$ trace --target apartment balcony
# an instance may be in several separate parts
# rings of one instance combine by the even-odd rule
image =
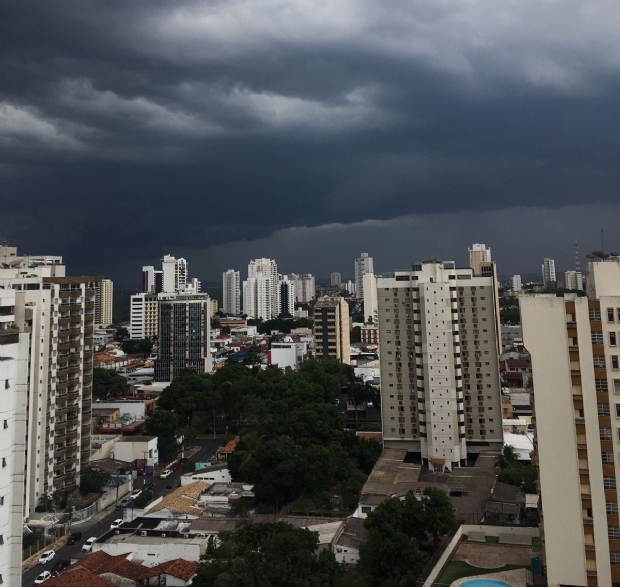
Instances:
[[[66,431],[67,430],[64,429],[60,430],[56,430],[54,438],[54,441],[60,443],[66,441],[67,437]]]
[[[66,405],[60,406],[57,405],[56,408],[55,412],[56,416],[61,416],[68,413],[70,409],[70,407]]]
[[[70,401],[79,399],[80,395],[80,394],[79,390],[74,390],[72,391],[70,390],[67,395],[67,401]]]
[[[77,462],[77,454],[74,456],[66,458],[65,463],[65,465],[75,465]]]
[[[65,465],[66,462],[64,458],[63,459],[59,459],[54,462],[53,469],[55,473],[59,473],[60,472],[64,473]]]
[[[64,475],[57,475],[59,476],[54,476],[53,483],[55,488],[57,489],[61,489],[64,487],[65,477]]]
[[[77,429],[72,431],[67,431],[66,436],[67,439],[77,439],[78,435],[78,431]]]
[[[54,450],[54,456],[57,457],[61,457],[66,454],[67,450],[67,447],[63,445],[58,448],[55,445]],[[56,438],[55,441],[57,441]]]
[[[81,325],[79,326],[73,326],[69,327],[61,328],[60,327],[58,331],[59,335],[68,336],[80,336],[81,334]]]
[[[0,324],[0,346],[9,344],[13,344],[18,343],[19,339],[19,329],[14,323],[10,322]]]

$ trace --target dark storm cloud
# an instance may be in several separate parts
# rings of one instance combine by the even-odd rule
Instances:
[[[120,262],[138,264],[170,250],[199,251],[245,239],[252,242],[288,227],[386,220],[417,213],[430,215],[506,210],[518,205],[546,208],[616,200],[620,182],[619,150],[617,5],[606,0],[571,0],[561,5],[545,0],[411,2],[399,0],[386,5],[369,0],[322,2],[308,0],[96,2],[87,0],[40,3],[10,0],[0,16],[0,165],[2,234],[27,250],[64,254],[75,270],[104,272],[114,277]]]

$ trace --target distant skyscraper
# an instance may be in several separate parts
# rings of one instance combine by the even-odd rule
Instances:
[[[155,362],[154,377],[156,381],[172,381],[184,368],[191,368],[202,374],[211,371],[210,338],[210,324],[211,306],[209,296],[205,294],[159,294],[158,299],[159,321],[158,357]]]
[[[518,292],[522,291],[522,286],[521,275],[514,275],[511,279],[511,288],[513,292]]]
[[[288,280],[294,283],[295,289],[295,301],[299,303],[306,303],[311,301],[315,296],[315,292],[316,288],[315,283],[315,277],[310,274],[288,274]]]
[[[186,285],[188,277],[188,265],[186,260],[182,258],[177,259],[170,255],[165,255],[162,261],[162,293],[173,293],[182,290]]]
[[[577,291],[583,291],[583,277],[581,272],[576,271],[573,270],[564,272],[564,289],[568,290]]]
[[[374,267],[373,258],[368,255],[368,253],[362,253],[360,258],[356,259],[354,264],[355,274],[355,294],[357,299],[363,299],[364,295],[363,286],[363,276],[367,273],[374,273]]]
[[[363,302],[364,322],[369,321],[376,324],[378,319],[377,290],[377,277],[372,273],[366,273],[363,277]]]
[[[113,282],[108,279],[103,279],[95,284],[95,324],[99,325],[108,326],[112,323],[113,299]]]
[[[142,293],[155,293],[155,270],[153,266],[143,266],[142,271]]]
[[[139,340],[148,338],[151,339],[158,335],[158,315],[157,294],[153,293],[141,293],[131,296],[130,309],[130,338]]]
[[[491,247],[487,248],[485,244],[476,243],[468,250],[469,256],[469,266],[474,271],[474,275],[479,276],[483,276],[483,267],[492,262],[491,255]]]
[[[331,275],[331,285],[334,286],[341,287],[342,285],[342,278],[341,273],[337,272],[333,272]]]
[[[343,297],[323,297],[318,299],[314,306],[314,320],[315,354],[317,358],[334,357],[346,364],[350,364],[350,338],[349,315],[349,305]]]
[[[294,315],[295,305],[296,286],[294,281],[289,281],[288,276],[284,276],[278,283],[277,289],[278,301],[278,315],[285,314]]]
[[[243,294],[244,298],[243,302],[244,312],[249,318],[259,318],[265,320],[269,320],[278,316],[278,298],[277,293],[278,279],[277,265],[275,260],[263,258],[251,261],[248,266],[248,279],[243,284]]]
[[[543,286],[546,288],[554,286],[556,281],[556,275],[555,264],[554,260],[549,258],[545,258],[542,265],[542,270]]]
[[[240,315],[240,272],[230,269],[223,273],[223,312],[227,314]]]

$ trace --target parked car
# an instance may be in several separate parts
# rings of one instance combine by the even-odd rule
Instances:
[[[114,530],[118,528],[123,524],[123,520],[121,519],[117,519],[113,521],[110,527],[111,530]]]
[[[93,545],[96,541],[98,537],[91,537],[86,540],[86,541],[82,547],[81,551],[86,552],[90,552],[92,549]]]
[[[165,479],[171,475],[172,473],[172,471],[167,469],[160,474],[160,478]]]
[[[68,537],[66,545],[71,545],[75,544],[80,541],[82,537],[82,533],[80,532],[74,532]]]
[[[117,507],[122,508],[126,507],[132,504],[133,503],[133,499],[130,497],[126,497],[120,501]]]
[[[49,571],[45,571],[42,573],[35,579],[34,584],[37,585],[41,584],[48,580],[52,577],[52,575]]]
[[[66,568],[70,565],[70,560],[66,559],[60,559],[53,565],[52,570],[52,575],[55,576],[59,574]]]
[[[55,556],[55,552],[51,550],[50,550],[43,552],[39,559],[38,563],[41,564],[46,564],[52,560]]]

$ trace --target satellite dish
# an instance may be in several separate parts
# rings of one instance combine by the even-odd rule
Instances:
[[[592,255],[597,258],[604,258],[605,253],[602,251],[598,251],[598,250],[592,252]]]
[[[585,256],[587,257],[585,258],[592,259],[598,258],[596,256],[592,254],[589,254]]]
[[[620,256],[620,252],[612,252],[611,251],[610,256],[614,257],[618,257]]]

